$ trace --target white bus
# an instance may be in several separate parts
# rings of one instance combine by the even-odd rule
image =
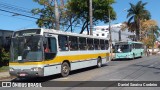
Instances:
[[[64,77],[69,75],[70,71],[83,68],[97,65],[99,68],[103,64],[107,63],[110,59],[110,52],[108,39],[92,36],[73,33],[69,33],[51,29],[28,29],[26,30],[22,30],[14,32],[12,39],[11,46],[11,59],[9,63],[10,70],[9,71],[10,75],[18,77],[40,77],[52,75],[60,73]]]

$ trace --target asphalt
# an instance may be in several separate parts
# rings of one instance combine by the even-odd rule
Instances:
[[[160,72],[160,56],[156,55],[158,56],[152,56],[148,57],[138,58],[134,60],[117,60],[109,62],[108,65],[106,65],[101,68],[96,68],[96,67],[73,71],[70,76],[63,78],[57,75],[52,76],[43,78],[33,79],[31,81],[44,83],[48,83],[51,81],[160,81],[160,76],[159,78]],[[36,89],[43,90],[83,90],[160,90],[160,87],[143,87],[145,88],[133,87],[96,87],[92,86],[94,87],[52,87],[34,88],[30,88],[32,90],[38,90]],[[28,88],[0,88],[2,90],[27,90]],[[88,84],[87,82],[85,83],[76,83],[74,84],[75,86]],[[12,79],[8,80],[11,81],[12,81]]]

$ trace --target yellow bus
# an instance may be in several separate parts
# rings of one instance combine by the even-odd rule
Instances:
[[[101,67],[102,64],[106,64],[109,60],[110,62],[110,54],[109,43],[107,38],[102,38],[94,36],[85,35],[73,33],[66,32],[50,29],[44,29],[40,28],[42,29],[31,29],[21,30],[14,32],[11,42],[11,59],[9,63],[10,70],[9,71],[10,75],[18,77],[40,77],[52,75],[62,73],[60,74],[64,77],[69,75],[70,71],[79,69],[83,68],[98,65],[96,66]]]

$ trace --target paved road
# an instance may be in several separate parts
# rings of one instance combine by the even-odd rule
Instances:
[[[56,75],[48,77],[42,78],[37,78],[28,80],[21,80],[15,79],[11,81],[30,81],[46,83],[50,81],[160,81],[160,56],[149,56],[151,57],[146,57],[140,58],[133,60],[123,60],[125,61],[118,60],[109,62],[107,65],[105,65],[101,68],[92,67],[90,68],[73,71],[70,76],[63,78],[59,76],[61,75]],[[49,89],[56,90],[78,90],[98,90],[96,89],[103,90],[131,90],[129,89],[133,90],[137,89],[142,90],[160,90],[160,88],[156,87],[152,88],[146,87],[141,88],[137,87],[131,88],[133,87],[58,87],[50,87],[46,88],[42,87],[44,88],[39,88],[37,89],[44,90],[51,90]],[[0,90],[15,90],[22,89],[22,88],[0,88]],[[78,82],[73,85],[74,86],[79,86],[81,83]],[[31,90],[34,90],[38,88],[36,88],[31,88]],[[27,90],[27,88],[23,88],[23,89]]]

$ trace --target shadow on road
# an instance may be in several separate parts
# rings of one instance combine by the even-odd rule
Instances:
[[[44,82],[49,81],[55,79],[62,78],[61,74],[57,74],[55,75],[54,75],[43,77],[29,78],[16,78],[10,81],[15,82]],[[97,69],[95,68],[99,69],[95,66],[91,67],[75,70],[70,72],[70,75],[78,74],[81,73],[86,72],[90,70]],[[108,65],[103,65],[102,68],[106,66]]]
[[[127,61],[136,60],[142,57],[136,57],[138,58],[130,59],[123,58],[121,59],[114,59],[111,61]]]

